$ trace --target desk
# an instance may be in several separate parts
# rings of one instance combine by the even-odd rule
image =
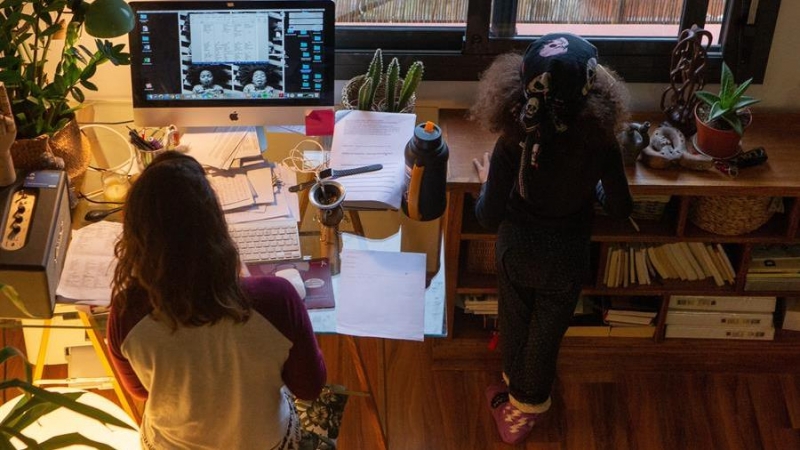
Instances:
[[[444,306],[444,280],[443,269],[433,278],[425,296],[426,310],[424,331],[427,336],[441,336],[445,333]],[[387,392],[386,378],[380,373],[373,377],[368,376],[369,370],[365,369],[364,354],[359,348],[359,339],[346,336],[342,338],[348,354],[354,358],[354,367],[358,374],[359,387],[348,386],[355,390],[361,389],[371,392]],[[380,212],[364,212],[360,214],[360,221],[367,237],[383,238],[396,232],[402,219],[402,213],[384,211]],[[310,209],[303,217],[300,225],[304,254],[312,256],[319,252],[319,226],[313,219]],[[311,311],[310,315],[315,331],[323,335],[335,334],[335,311]],[[95,159],[102,159],[98,165],[104,167],[120,163],[117,151],[104,152],[103,139],[99,132],[91,140],[100,147],[95,152]],[[385,414],[381,415],[381,410],[373,395],[371,408],[374,414],[370,414],[373,426],[385,435],[386,426]],[[85,226],[83,217],[88,207],[84,202],[74,211],[75,227]],[[290,146],[281,149],[267,148],[267,157],[272,160],[280,160],[288,151]],[[98,186],[99,175],[90,172],[87,176],[85,185],[89,191]],[[346,222],[342,227],[345,232],[353,227],[353,222]],[[94,112],[95,117],[107,117],[97,108]],[[334,290],[338,283],[338,277],[334,277]],[[118,142],[109,141],[111,146],[119,146]],[[117,139],[109,135],[108,139]],[[295,139],[301,139],[305,137],[299,136]],[[340,381],[333,378],[332,382]],[[90,114],[88,120],[93,120]]]

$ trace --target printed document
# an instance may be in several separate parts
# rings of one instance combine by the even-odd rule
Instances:
[[[405,180],[405,162],[404,153],[406,145],[413,135],[416,118],[415,114],[373,112],[369,111],[343,111],[338,115],[333,137],[330,160],[330,167],[334,169],[348,169],[373,164],[382,164],[383,168],[378,171],[342,177],[337,179],[346,189],[343,206],[358,209],[399,209]]]
[[[339,290],[336,295],[336,333],[353,335],[422,341],[424,336],[425,282],[426,254],[382,251],[344,250],[341,255],[341,268]]]
[[[64,266],[56,292],[57,300],[63,302],[102,305],[109,305],[111,296],[111,283],[116,263],[116,259],[114,255],[114,247],[122,231],[122,223],[106,221],[101,221],[73,231],[71,242],[67,250]]]

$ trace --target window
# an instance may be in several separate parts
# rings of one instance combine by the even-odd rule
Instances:
[[[709,54],[706,82],[717,82],[723,57],[737,76],[738,81],[751,77],[762,83],[781,0],[544,0],[337,0],[337,79],[347,79],[364,72],[375,48],[381,47],[387,56],[397,56],[405,68],[416,58],[425,62],[425,80],[476,80],[479,74],[498,54],[510,51],[523,51],[532,39],[552,31],[568,31],[585,36],[597,46],[604,62],[617,70],[629,82],[668,82],[671,53],[680,31],[696,24],[710,31],[714,38]]]

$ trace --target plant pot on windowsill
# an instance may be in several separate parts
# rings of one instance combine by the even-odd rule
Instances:
[[[366,75],[359,75],[349,80],[344,86],[342,90],[341,101],[343,108],[353,110],[359,109],[358,98],[360,88],[362,87],[366,80]],[[374,100],[370,108],[373,111],[388,111],[385,104],[386,96],[386,85],[384,80],[379,85],[376,91]],[[406,113],[413,113],[415,109],[416,94],[412,94],[406,106],[399,112]],[[400,89],[403,83],[403,79],[398,79],[398,85],[396,91],[396,96],[400,96]]]
[[[707,105],[702,103],[698,103],[695,109],[695,116],[697,131],[696,140],[695,144],[699,151],[707,155],[717,159],[726,159],[731,158],[740,153],[741,149],[740,143],[742,136],[724,121],[720,119],[710,122],[706,122],[711,108]],[[752,122],[752,112],[748,109],[743,109],[738,114],[745,130]]]

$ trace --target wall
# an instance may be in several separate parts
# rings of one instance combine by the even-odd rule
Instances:
[[[800,111],[800,65],[797,58],[797,50],[800,46],[800,34],[793,30],[800,15],[800,1],[791,1],[783,0],[781,7],[764,84],[751,87],[748,94],[763,99],[757,108]],[[423,82],[418,91],[418,105],[423,106],[436,106],[444,108],[465,108],[471,104],[476,86],[476,82]],[[117,67],[107,64],[99,68],[96,78],[92,80],[99,88],[99,92],[88,92],[86,97],[92,100],[114,100],[129,101],[131,97],[128,66]],[[631,84],[632,102],[632,110],[658,110],[661,94],[666,86],[661,84]],[[90,48],[94,47],[92,40],[84,37],[85,45]],[[337,81],[336,86],[337,98],[344,81]],[[127,38],[121,38],[118,42],[127,43]],[[713,90],[717,86],[708,86]]]

